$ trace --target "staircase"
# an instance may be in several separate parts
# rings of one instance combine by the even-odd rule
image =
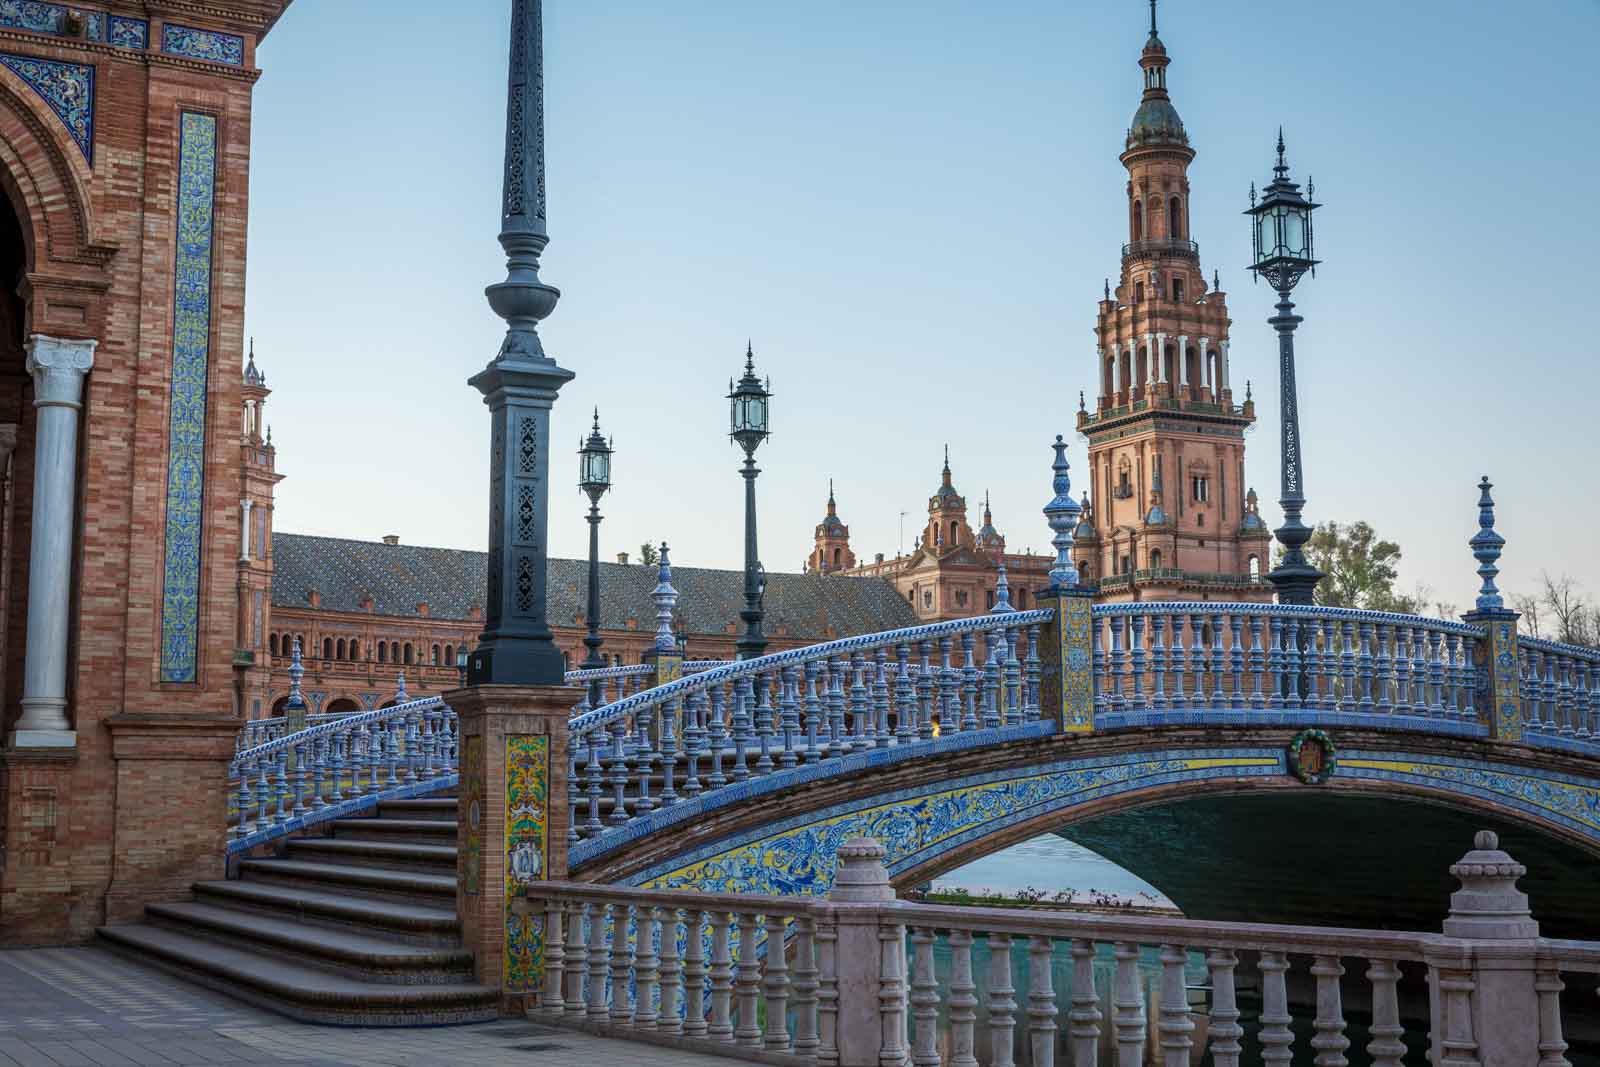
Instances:
[[[149,905],[143,923],[101,928],[98,935],[119,951],[205,986],[303,1021],[364,1026],[433,1025],[487,1020],[496,1017],[498,992],[473,982],[473,959],[461,945],[456,905],[456,798],[448,797],[384,802],[373,817],[342,819],[330,823],[330,837],[289,839],[280,857],[241,860],[238,880],[197,883],[192,901]]]

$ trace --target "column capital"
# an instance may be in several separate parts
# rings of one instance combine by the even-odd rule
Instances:
[[[26,369],[34,380],[35,407],[54,406],[81,407],[84,378],[92,367],[98,341],[94,339],[67,339],[34,333],[27,341]]]

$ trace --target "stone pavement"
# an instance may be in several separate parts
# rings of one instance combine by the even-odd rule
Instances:
[[[499,1067],[726,1067],[732,1060],[598,1037],[515,1020],[451,1027],[404,1029],[364,1029],[321,1026],[295,1022],[133,963],[100,947],[0,951],[0,1067],[107,1067],[229,1064],[298,1065],[302,1067]]]

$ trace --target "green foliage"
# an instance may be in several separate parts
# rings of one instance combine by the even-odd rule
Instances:
[[[1397,592],[1395,588],[1402,551],[1397,543],[1380,539],[1372,526],[1364,520],[1346,526],[1330,521],[1317,526],[1307,546],[1307,555],[1311,563],[1326,574],[1315,591],[1318,605],[1417,614],[1427,607],[1425,590],[1411,596]]]
[[[654,543],[648,541],[640,545],[640,563],[647,566],[653,566],[657,564],[659,560],[658,551]]]

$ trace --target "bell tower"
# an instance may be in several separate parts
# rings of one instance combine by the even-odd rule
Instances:
[[[810,573],[831,573],[855,567],[855,557],[849,546],[849,528],[838,518],[832,480],[830,479],[825,518],[815,527],[813,552],[807,560],[806,571]]]
[[[1189,220],[1189,166],[1196,154],[1168,91],[1169,54],[1158,33],[1155,0],[1151,0],[1150,32],[1139,58],[1144,90],[1119,158],[1129,174],[1126,189],[1128,232],[1115,291],[1107,282],[1095,325],[1098,395],[1093,412],[1081,404],[1077,428],[1089,439],[1089,471],[1095,536],[1088,544],[1089,579],[1098,582],[1104,600],[1200,598],[1215,590],[1217,599],[1269,597],[1270,588],[1251,576],[1268,570],[1268,539],[1247,518],[1243,436],[1255,420],[1252,400],[1236,406],[1229,370],[1229,313],[1217,277],[1208,288]]]
[[[270,713],[269,687],[272,664],[266,635],[271,632],[272,536],[275,486],[284,477],[275,471],[275,448],[264,420],[265,403],[271,392],[255,361],[252,338],[242,384],[243,421],[240,439],[242,476],[240,553],[237,566],[238,622],[234,660],[237,698],[244,719],[260,718]]]

